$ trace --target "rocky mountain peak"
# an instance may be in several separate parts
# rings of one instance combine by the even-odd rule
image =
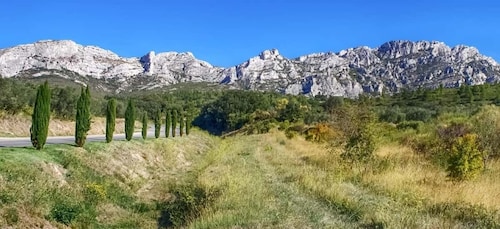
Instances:
[[[330,95],[355,97],[362,93],[371,93],[375,94],[396,92],[403,88],[436,87],[442,84],[448,87],[458,86],[462,84],[478,84],[496,82],[500,81],[500,66],[492,58],[483,56],[476,48],[462,45],[451,48],[442,42],[432,41],[420,41],[416,42],[401,40],[387,42],[376,48],[372,48],[364,46],[343,50],[337,53],[332,52],[314,53],[291,59],[283,57],[277,49],[266,50],[238,65],[228,68],[218,68],[204,61],[196,59],[192,53],[165,52],[159,53],[152,51],[139,58],[123,58],[112,52],[95,46],[83,46],[68,40],[57,41],[47,40],[0,50],[0,76],[5,77],[37,77],[45,75],[55,75],[79,82],[83,82],[92,78],[102,82],[102,88],[115,91],[145,89],[149,89],[182,82],[206,82],[226,84],[236,88],[259,90],[269,90],[292,94],[319,95]]]
[[[283,59],[284,58],[280,55],[278,50],[276,49],[272,49],[270,50],[266,50],[260,53],[259,56],[261,60],[281,59]]]

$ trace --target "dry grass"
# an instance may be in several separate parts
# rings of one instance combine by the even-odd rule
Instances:
[[[415,193],[423,198],[435,203],[451,202],[464,203],[478,205],[482,205],[490,209],[500,210],[500,176],[500,161],[492,161],[488,166],[488,170],[483,173],[477,180],[459,183],[450,182],[447,178],[444,169],[434,166],[426,159],[415,154],[409,148],[395,144],[383,146],[377,151],[378,155],[383,155],[391,160],[393,168],[378,174],[372,174],[365,176],[365,181],[374,185],[393,192],[406,192]]]
[[[0,136],[9,137],[28,137],[30,134],[29,130],[31,126],[31,117],[23,115],[3,115],[0,119]],[[52,119],[51,118],[49,126],[49,136],[70,136],[74,135],[75,121]],[[89,135],[100,134],[105,134],[106,122],[105,118],[99,117],[93,117],[92,120],[91,128],[88,133]],[[117,119],[115,133],[124,133],[124,119]],[[139,126],[136,121],[136,126],[139,127]]]

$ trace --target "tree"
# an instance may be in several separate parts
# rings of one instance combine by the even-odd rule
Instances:
[[[160,134],[161,126],[162,122],[161,121],[161,111],[162,110],[158,109],[155,114],[154,120],[155,130],[155,138],[159,138]]]
[[[185,122],[184,116],[182,112],[180,112],[179,117],[180,115],[179,120],[179,134],[182,138],[183,135]]]
[[[134,105],[132,101],[132,99],[129,99],[127,107],[125,113],[125,130],[126,140],[129,141],[131,140],[134,132],[135,120],[135,110]]]
[[[171,125],[172,121],[172,115],[171,110],[166,110],[166,119],[165,124],[166,122],[165,131],[165,137],[168,138],[170,134]]]
[[[108,103],[106,113],[106,141],[107,143],[111,142],[113,138],[113,134],[115,130],[116,110],[116,100],[112,98],[108,101]]]
[[[34,109],[32,116],[32,125],[30,129],[31,140],[32,144],[37,150],[41,150],[44,146],[46,142],[47,137],[50,118],[50,103],[51,93],[47,81],[43,85],[38,86],[37,94],[35,102]]]
[[[186,127],[185,125],[186,131],[185,129],[186,135],[188,135],[190,134],[190,132],[192,121],[189,115],[187,115],[186,118]]]
[[[144,112],[142,120],[142,138],[145,140],[147,138],[148,120],[147,116],[147,112]]]
[[[90,129],[91,118],[90,115],[90,95],[89,88],[88,86],[84,89],[82,86],[80,96],[77,103],[76,123],[75,132],[75,143],[77,147],[83,147],[86,141],[87,133]]]
[[[447,169],[449,177],[453,180],[459,181],[472,179],[476,177],[484,168],[483,159],[483,153],[478,149],[477,140],[477,135],[473,134],[466,134],[465,136],[457,138],[451,149],[451,154],[448,160],[448,165]]]
[[[176,133],[176,127],[178,120],[178,114],[177,110],[173,109],[175,110],[172,110],[172,121],[171,125],[172,133],[172,137],[175,137]]]

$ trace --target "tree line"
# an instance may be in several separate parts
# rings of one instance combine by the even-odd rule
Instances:
[[[38,87],[32,114],[32,124],[30,128],[30,136],[32,144],[35,149],[40,150],[44,147],[48,136],[48,131],[51,112],[51,104],[52,92],[46,80],[43,84]],[[80,95],[76,103],[75,128],[75,145],[78,147],[83,147],[87,138],[87,134],[90,129],[91,123],[91,97],[89,87],[81,87]],[[179,124],[179,134],[182,138],[183,134],[189,135],[191,126],[191,117],[178,109],[172,109],[165,109],[165,137],[169,137],[170,132],[172,137],[176,137],[177,124]],[[109,143],[113,140],[113,136],[115,131],[117,106],[116,99],[110,98],[107,103],[106,110],[106,142]],[[131,98],[129,97],[125,114],[125,137],[127,141],[131,140],[134,134],[136,117],[136,108]],[[162,124],[162,112],[159,108],[155,114],[154,118],[155,138],[159,138]],[[142,112],[142,139],[147,139],[149,121],[147,112]]]

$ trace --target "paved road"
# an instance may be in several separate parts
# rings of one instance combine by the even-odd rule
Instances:
[[[27,147],[32,146],[31,142],[30,137],[0,137],[0,147]],[[52,136],[48,138],[46,144],[74,144],[75,140],[74,136]],[[86,142],[94,142],[105,141],[105,135],[88,135]],[[125,134],[114,134],[113,140],[125,140]],[[148,138],[154,138],[154,129],[150,128],[147,133]],[[132,138],[142,138],[141,132],[135,132]],[[162,127],[160,134],[161,137],[164,137],[164,130]]]

